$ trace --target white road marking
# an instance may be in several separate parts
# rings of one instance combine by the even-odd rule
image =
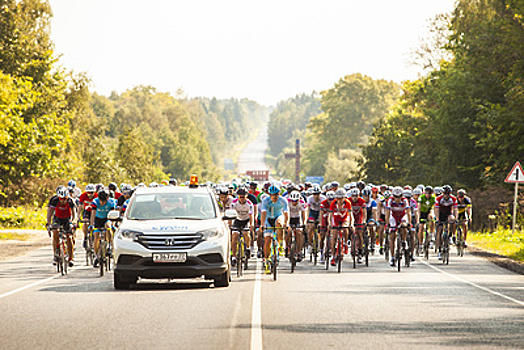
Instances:
[[[470,285],[479,289],[490,293],[497,296],[504,298],[517,304],[521,306],[524,306],[524,302],[510,297],[498,292],[492,290],[486,287],[481,286],[473,282],[468,281],[460,277],[454,275],[438,268],[421,259],[416,259],[429,267],[450,277],[456,280]]]
[[[256,274],[254,287],[253,298],[253,304],[251,326],[251,343],[250,350],[259,350],[263,349],[262,336],[261,311],[261,280],[260,259],[257,259],[256,270]]]
[[[18,288],[14,290],[0,295],[0,299],[4,298],[17,293],[33,287],[47,282],[59,277],[63,277],[62,276],[61,274],[57,274],[53,276],[42,280],[37,281],[22,287]],[[68,268],[68,270],[81,270],[86,269],[91,267],[89,266],[87,266],[82,267],[78,267]]]

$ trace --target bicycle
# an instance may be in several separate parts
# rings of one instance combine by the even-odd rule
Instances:
[[[372,256],[374,253],[374,242],[371,242],[371,248],[370,245],[370,239],[368,229],[370,227],[376,228],[376,224],[375,220],[371,219],[372,220],[369,220],[365,227],[363,235],[363,252],[365,260],[365,265],[369,267],[369,252],[371,251]]]
[[[249,228],[245,228],[232,227],[232,232],[238,232],[239,236],[237,242],[236,259],[237,257],[237,277],[241,277],[243,274],[243,270],[247,270],[248,266],[248,258],[249,258],[246,254],[246,246],[244,232],[249,232]]]
[[[462,224],[464,223],[468,224],[466,223],[470,220],[466,219],[463,219],[458,221],[457,234],[456,240],[457,254],[458,256],[463,257],[465,248],[464,233],[462,228]]]
[[[94,238],[92,228],[87,227],[87,230],[84,249],[85,249],[86,262],[86,266],[90,266],[93,265],[95,257],[94,248]],[[83,225],[87,225],[89,222],[89,220],[83,220],[81,221]]]
[[[325,245],[324,254],[324,258],[325,262],[326,270],[330,270],[329,269],[331,254],[331,231],[329,227],[327,228],[326,229]]]
[[[53,230],[58,230],[59,243],[58,247],[55,247],[55,260],[57,268],[57,272],[58,272],[64,275],[68,273],[68,262],[67,239],[67,235],[62,225],[54,225],[48,229],[48,233],[50,237]]]
[[[448,221],[446,222],[441,222],[437,225],[442,226],[443,226],[442,239],[442,250],[441,254],[442,258],[442,263],[446,265],[450,264],[449,263],[449,224],[452,223]]]
[[[404,256],[406,260],[405,264],[409,267],[409,257],[410,251],[407,246],[406,242],[402,240],[401,233],[401,229],[406,229],[406,228],[402,226],[397,228],[392,228],[396,233],[396,243],[395,256],[397,267],[397,269],[400,273],[401,269],[401,261]]]
[[[343,229],[348,229],[348,227],[338,226],[336,226],[331,228],[332,230],[336,230],[338,231],[338,235],[337,235],[335,244],[335,248],[333,256],[336,260],[337,264],[337,270],[340,274],[344,253],[343,254],[344,245]],[[352,243],[352,247],[353,249],[353,245]]]
[[[109,243],[106,238],[107,228],[103,228],[96,228],[94,231],[100,232],[99,239],[99,248],[97,258],[99,262],[100,276],[104,276],[104,271],[110,271],[110,262]]]
[[[318,233],[319,225],[317,224],[316,223],[313,229],[313,232],[311,244],[311,248],[310,261],[314,263],[314,265],[317,265],[318,252],[319,248],[319,235]]]
[[[288,257],[291,263],[291,273],[293,273],[296,267],[297,260],[298,260],[297,256],[298,252],[297,245],[296,236],[296,232],[298,228],[303,228],[303,226],[297,225],[292,225],[294,226],[290,226],[291,230],[291,237],[290,244],[288,252]]]
[[[404,252],[403,250],[404,255],[405,265],[406,267],[410,267],[411,258],[412,256],[411,237],[412,233],[411,228],[409,225],[406,229],[407,230],[406,239],[404,243]]]
[[[385,226],[384,229],[384,248],[385,246],[384,252],[384,256],[386,261],[389,262],[389,230],[388,225],[387,225],[383,222],[380,223],[380,224]]]
[[[424,229],[423,252],[423,255],[424,259],[428,260],[429,259],[429,255],[430,245],[431,238],[428,226],[428,221],[424,219],[423,218],[420,222],[425,224]]]
[[[277,232],[278,229],[283,229],[280,227],[267,227],[266,226],[265,231],[272,231],[272,239],[270,252],[269,261],[265,262],[270,264],[270,268],[273,279],[275,282],[277,279],[277,273],[279,262],[279,245],[278,241]]]

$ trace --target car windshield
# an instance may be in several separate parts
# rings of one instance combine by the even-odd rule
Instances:
[[[176,219],[203,220],[216,218],[215,208],[210,195],[201,193],[162,193],[160,194],[137,194],[130,206],[129,210],[128,219],[135,220],[159,220]]]

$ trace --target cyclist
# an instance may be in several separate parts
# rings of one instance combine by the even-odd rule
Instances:
[[[74,180],[70,180],[68,183],[68,187],[71,187],[73,192],[71,195],[72,198],[75,199],[79,198],[82,192],[81,191],[76,185],[76,181]]]
[[[232,265],[236,267],[237,261],[236,257],[237,253],[237,244],[239,236],[239,231],[248,228],[252,232],[254,228],[254,205],[247,197],[247,191],[241,187],[237,192],[237,198],[232,201],[231,208],[237,211],[237,218],[233,222],[231,227],[232,235]],[[250,240],[250,235],[248,234],[244,236],[246,247],[251,247]],[[248,258],[250,255],[250,249],[247,248],[245,253]]]
[[[101,189],[98,193],[98,197],[94,199],[91,205],[93,213],[91,214],[90,221],[90,227],[92,228],[101,229],[106,228],[106,239],[111,245],[112,239],[110,229],[110,223],[107,218],[109,211],[117,208],[117,201],[113,198],[109,198],[109,194],[107,190]],[[98,256],[100,234],[100,230],[94,230],[94,248]],[[98,267],[99,261],[97,257],[94,263],[94,267]],[[111,249],[109,247],[109,252]]]
[[[328,228],[328,222],[330,210],[331,205],[335,198],[335,191],[327,191],[325,198],[327,198],[320,203],[320,209],[322,216],[320,222],[320,247],[323,247]],[[323,263],[324,261],[324,251],[325,250],[321,249],[321,257],[320,262]]]
[[[305,222],[307,212],[306,203],[302,199],[301,194],[297,191],[293,191],[288,196],[289,224],[288,230],[286,234],[286,247],[290,247],[291,239],[291,227],[296,227],[296,235],[297,251],[298,251],[297,258],[298,263],[302,260],[302,256],[301,252],[304,245],[303,225]],[[289,253],[289,249],[286,249],[286,252]]]
[[[174,178],[170,178],[168,182],[169,184],[169,186],[177,186],[178,181]]]
[[[368,186],[362,190],[362,196],[365,202],[366,212],[366,217],[367,219],[366,224],[372,224],[377,223],[377,210],[378,206],[376,200],[372,198],[372,191]],[[370,251],[373,252],[376,239],[375,226],[371,225],[367,227],[368,229],[370,240]]]
[[[449,224],[451,229],[449,231],[449,237],[454,236],[456,227],[457,226],[453,223],[458,216],[458,205],[456,197],[452,195],[452,189],[450,185],[446,185],[442,187],[443,194],[442,194],[436,198],[435,207],[435,215],[440,224],[437,227],[437,237],[436,237],[438,249],[439,249],[438,258],[440,260],[442,259],[441,254],[442,237],[443,227],[444,224]]]
[[[80,217],[80,213],[83,220],[88,221],[82,227],[84,235],[83,245],[84,249],[87,247],[88,228],[92,211],[91,203],[97,197],[96,189],[94,184],[87,184],[85,190],[86,191],[82,193],[79,198],[79,203],[77,217]]]
[[[224,213],[226,209],[231,209],[231,205],[233,200],[227,187],[219,187],[218,192],[219,198],[218,203],[221,213]]]
[[[354,227],[355,232],[358,236],[358,254],[357,258],[359,264],[362,262],[363,233],[363,226],[367,221],[366,201],[360,196],[360,191],[357,185],[357,187],[351,189],[350,192],[349,202],[350,200],[353,215],[355,228]],[[346,255],[347,253],[347,243],[344,247]],[[355,225],[361,225],[358,227]],[[359,182],[363,183],[362,181]]]
[[[307,215],[308,219],[307,228],[309,242],[313,242],[313,234],[316,227],[319,223],[320,204],[327,198],[321,194],[321,189],[319,185],[314,185],[311,189],[311,195],[308,197],[307,202],[308,213]],[[308,248],[308,254],[311,254],[311,245]],[[319,248],[323,246],[319,244]]]
[[[410,205],[411,223],[418,223],[418,203],[413,197],[413,191],[408,188],[403,190],[403,195],[408,201]],[[414,254],[416,229],[414,225],[410,228],[411,230],[410,241],[411,261],[415,261]]]
[[[115,182],[111,182],[108,187],[111,194],[112,191],[113,196],[111,197],[117,200],[121,197],[122,193],[118,191],[118,188],[116,183]]]
[[[331,241],[331,252],[335,253],[335,241],[339,233],[339,229],[334,229],[334,227],[343,227],[342,230],[344,246],[344,252],[338,252],[341,254],[347,254],[348,228],[352,228],[354,220],[353,221],[352,204],[346,197],[346,192],[342,187],[334,193],[335,200],[332,201],[330,206],[329,221],[329,227],[333,233],[333,238]],[[334,253],[331,262],[332,267],[336,265],[335,255]]]
[[[400,230],[402,242],[404,245],[407,234],[406,229],[409,229],[411,225],[411,217],[409,201],[402,197],[403,192],[402,188],[397,186],[393,188],[391,197],[387,200],[386,209],[386,221],[390,229],[388,234],[390,235],[389,239],[390,251],[390,265],[395,267],[395,254],[394,256],[396,241],[395,236],[396,230]]]
[[[419,242],[424,242],[424,237],[423,237],[427,223],[429,222],[429,232],[435,232],[435,228],[433,208],[435,204],[436,198],[433,192],[433,187],[429,185],[425,187],[425,192],[420,196],[418,200],[419,204],[419,221],[420,221],[418,234],[419,238]]]
[[[263,192],[260,197],[262,199],[258,202],[257,207],[257,215],[256,219],[257,235],[257,247],[258,249],[257,254],[257,258],[262,258],[264,257],[264,253],[263,249],[264,245],[264,235],[262,231],[260,229],[261,223],[260,219],[261,219],[261,204],[264,199],[269,198],[268,194]]]
[[[52,228],[51,223],[55,226],[62,226],[67,236],[67,247],[69,260],[68,264],[71,268],[73,265],[73,241],[72,237],[73,233],[73,229],[77,221],[77,209],[75,203],[72,198],[69,197],[67,188],[62,186],[57,190],[57,194],[51,198],[48,204],[46,228]],[[58,257],[59,241],[58,229],[53,229],[52,231],[53,235],[52,244],[54,254],[53,265],[55,265]]]
[[[468,230],[468,226],[471,222],[472,214],[472,203],[470,197],[466,196],[466,191],[463,189],[459,189],[457,192],[458,215],[458,219],[462,228],[463,234],[464,247],[467,247],[466,241],[467,237]]]
[[[262,201],[260,211],[261,209],[261,223],[260,232],[264,232],[264,252],[265,262],[267,262],[270,253],[272,238],[272,232],[276,226],[278,228],[277,233],[277,237],[280,246],[278,254],[283,254],[283,235],[282,230],[286,229],[289,221],[288,202],[280,195],[280,191],[278,187],[271,185],[268,190],[269,196]],[[266,273],[270,273],[269,264],[266,263]],[[265,227],[271,227],[274,228],[265,232]]]

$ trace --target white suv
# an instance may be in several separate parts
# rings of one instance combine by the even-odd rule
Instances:
[[[114,256],[115,260],[114,285],[115,289],[126,289],[138,281],[138,277],[154,279],[165,278],[193,278],[203,276],[207,279],[213,279],[216,287],[228,287],[231,279],[229,258],[230,244],[229,230],[224,221],[234,218],[235,212],[227,211],[226,216],[221,217],[216,198],[212,191],[204,186],[195,188],[170,186],[171,187],[138,188],[132,197],[114,239]]]

